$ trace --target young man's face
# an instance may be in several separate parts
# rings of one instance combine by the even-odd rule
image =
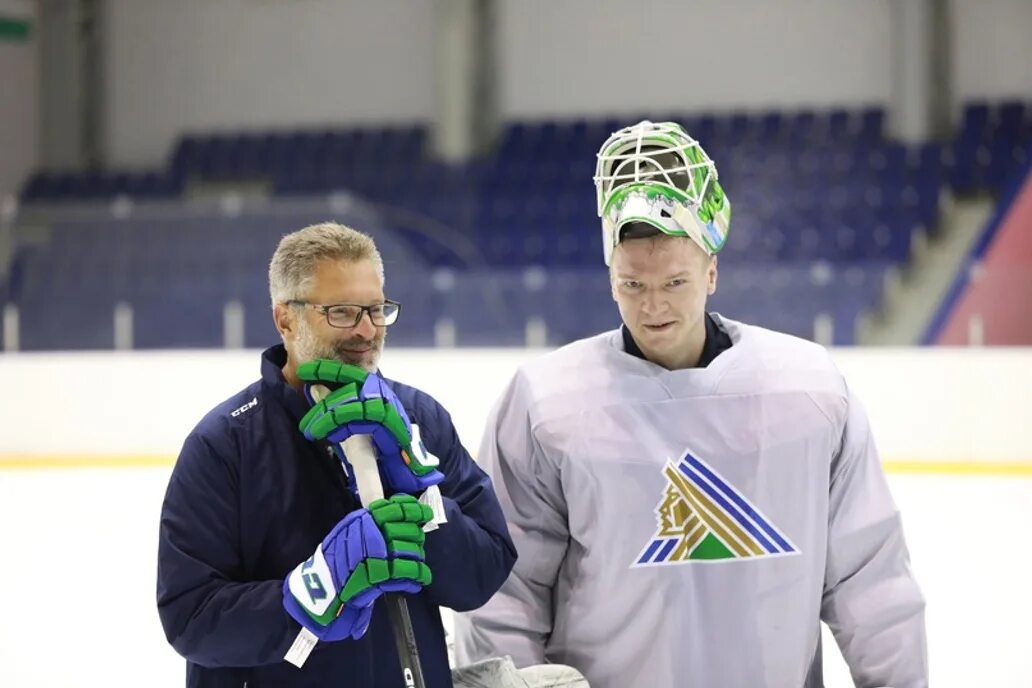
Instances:
[[[287,348],[295,364],[314,359],[328,359],[359,366],[371,373],[377,369],[385,338],[385,328],[373,326],[368,313],[364,313],[356,326],[348,328],[331,327],[323,313],[310,309],[293,309],[293,327],[284,334]],[[350,304],[365,306],[382,303],[385,298],[376,267],[371,260],[349,261],[327,259],[317,263],[312,287],[304,300],[308,303],[325,305]]]
[[[717,275],[716,258],[710,257],[690,239],[661,235],[645,238],[625,239],[614,250],[610,274],[613,297],[617,303],[624,323],[648,359],[669,369],[676,369],[694,365],[705,338],[704,316],[707,296],[715,292]]]

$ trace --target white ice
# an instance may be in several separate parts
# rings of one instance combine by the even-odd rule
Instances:
[[[155,608],[156,540],[160,507],[169,472],[167,468],[0,471],[0,588],[4,600],[0,623],[0,687],[35,688],[82,686],[173,688],[184,685],[184,661],[166,644]],[[1032,656],[1028,621],[1032,616],[1032,594],[1028,581],[1032,560],[1027,529],[1032,522],[1032,478],[919,475],[892,475],[889,480],[903,516],[914,568],[926,596],[932,687],[945,688],[1032,686]],[[827,688],[853,685],[829,634],[825,638]]]

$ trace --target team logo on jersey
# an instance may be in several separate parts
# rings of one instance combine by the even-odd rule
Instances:
[[[656,509],[658,529],[631,566],[648,566],[688,562],[754,558],[796,554],[798,550],[755,506],[708,465],[688,452],[676,466],[670,461],[663,470],[668,482],[664,495]]]

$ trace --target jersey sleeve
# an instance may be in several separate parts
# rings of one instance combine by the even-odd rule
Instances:
[[[279,662],[300,628],[283,609],[281,580],[242,582],[243,563],[239,547],[238,482],[234,466],[212,442],[195,432],[188,437],[174,467],[162,508],[158,544],[157,600],[160,619],[170,645],[186,659],[204,667],[255,666]]]
[[[498,593],[483,608],[456,618],[456,654],[460,664],[471,663],[489,657],[510,655],[518,667],[546,663],[546,646],[553,627],[554,590],[560,568],[566,555],[569,535],[566,505],[557,467],[536,440],[529,407],[530,397],[526,379],[518,372],[490,414],[477,461],[492,478],[519,556],[512,572]]]
[[[865,413],[859,401],[850,393],[841,447],[832,465],[827,563],[821,616],[833,633],[858,687],[893,686],[897,688],[914,688],[927,685],[928,668],[924,616],[924,599],[912,574],[899,512],[891,496]]]

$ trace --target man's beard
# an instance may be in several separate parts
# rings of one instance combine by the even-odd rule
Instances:
[[[298,322],[297,336],[293,344],[295,357],[299,363],[317,359],[334,360],[364,368],[368,372],[376,372],[384,344],[385,334],[383,330],[378,330],[378,336],[371,340],[355,337],[348,339],[335,339],[330,342],[322,342],[302,317]],[[360,349],[369,348],[368,352],[360,355],[347,351],[347,349]]]

